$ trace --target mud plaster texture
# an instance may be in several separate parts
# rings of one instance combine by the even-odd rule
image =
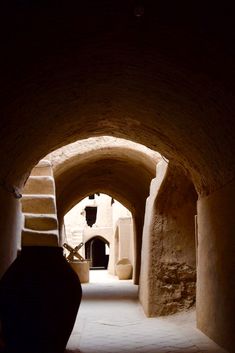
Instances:
[[[158,293],[158,297],[156,305],[162,308],[158,310],[158,315],[167,315],[171,314],[191,308],[195,304],[196,298],[196,269],[184,263],[160,263],[154,274],[156,281],[155,285],[159,288]]]
[[[97,191],[107,193],[125,205],[131,212],[136,213],[137,209],[143,209],[148,192],[151,179],[155,177],[155,173],[156,165],[161,158],[159,154],[139,144],[113,137],[104,136],[79,141],[75,143],[65,146],[55,151],[48,156],[52,163],[56,187],[57,203],[57,208],[59,219],[84,197]]]
[[[63,215],[83,198],[93,193],[100,192],[108,194],[120,202],[132,212],[135,225],[135,243],[136,261],[134,277],[135,284],[139,282],[140,262],[140,256],[142,240],[142,233],[146,199],[149,193],[149,187],[151,180],[155,177],[156,169],[156,165],[161,159],[160,155],[143,146],[132,142],[110,137],[102,137],[100,138],[92,138],[80,141],[53,152],[50,156],[53,166],[56,189],[57,209],[60,228],[63,221]]]
[[[69,7],[64,1],[55,8],[44,2],[34,7],[28,2],[21,2],[16,6],[6,5],[2,24],[9,34],[2,38],[2,51],[4,55],[1,78],[1,120],[0,124],[1,138],[0,143],[1,157],[0,176],[16,186],[22,186],[32,167],[48,153],[66,144],[89,137],[106,135],[124,138],[146,145],[181,165],[189,171],[199,193],[205,195],[217,189],[234,178],[234,139],[233,118],[234,106],[233,87],[234,81],[232,76],[234,61],[230,51],[233,35],[226,15],[230,15],[228,9],[223,13],[213,2],[213,16],[209,5],[198,3],[194,10],[179,4],[170,6],[151,0],[145,4],[145,15],[140,20],[134,16],[135,4],[130,0],[117,2],[72,1]]]
[[[166,315],[190,308],[195,304],[196,292],[196,254],[195,243],[194,216],[196,212],[196,204],[197,196],[193,185],[179,168],[169,164],[164,178],[155,200],[153,207],[153,218],[150,236],[151,241],[149,279],[149,316],[162,315]]]
[[[137,18],[134,14],[135,6],[132,0],[122,1],[79,1],[61,2],[55,8],[45,1],[35,5],[28,1],[15,1],[16,6],[12,6],[12,2],[5,2],[2,21],[1,54],[2,52],[0,143],[1,158],[0,173],[1,181],[11,186],[22,187],[33,166],[48,153],[68,143],[94,136],[109,135],[124,138],[141,143],[159,152],[169,160],[183,167],[189,174],[200,197],[207,196],[227,185],[235,179],[234,78],[234,12],[227,3],[202,1],[183,3],[175,2],[169,6],[168,2],[150,0],[145,2],[144,16]],[[16,234],[11,226],[17,215],[17,209],[10,207],[3,211],[6,213],[1,226],[9,240],[3,266],[7,266],[16,250],[12,248]],[[223,233],[227,241],[223,257],[228,267],[233,265],[233,256],[228,256],[234,236],[231,230],[233,223],[218,212],[218,221],[223,223]],[[214,245],[216,258],[222,237],[218,237],[214,227],[217,220],[211,219],[206,223],[205,236],[205,254]],[[231,301],[226,310],[219,303],[227,303],[227,291],[220,290],[220,298],[210,310],[215,318],[219,306],[221,312],[219,318],[227,322],[228,312],[232,312]],[[221,334],[225,345],[233,339],[226,325],[218,326],[211,328],[211,337],[217,341]],[[200,279],[208,292],[208,272],[202,272]],[[223,204],[224,210],[235,207],[226,194]],[[206,312],[200,327],[204,328],[212,323]],[[211,277],[211,287],[216,294],[218,288]],[[205,308],[207,301],[202,297],[200,303]],[[229,284],[225,270],[224,277],[228,288]],[[0,202],[5,205],[3,196]],[[217,199],[218,209],[221,203]],[[1,244],[5,242],[3,234]]]

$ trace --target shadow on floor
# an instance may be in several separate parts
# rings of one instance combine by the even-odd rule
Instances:
[[[129,285],[124,285],[124,287],[119,285],[109,284],[94,284],[90,283],[92,284],[84,285],[82,287],[83,291],[83,295],[82,300],[85,301],[98,301],[100,300],[105,301],[110,300],[108,301],[112,301],[119,300],[117,301],[126,300],[131,300],[138,301],[138,286],[133,284]]]

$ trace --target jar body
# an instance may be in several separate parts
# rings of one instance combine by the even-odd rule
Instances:
[[[119,260],[116,265],[116,273],[119,279],[122,280],[126,280],[131,278],[132,277],[132,273],[133,267],[130,262],[128,258],[123,258]]]
[[[6,353],[63,353],[74,325],[82,294],[81,285],[78,277],[64,258],[62,248],[56,247],[42,247],[27,247],[23,248],[20,254],[9,268],[0,281],[0,319],[2,323],[2,329],[3,335],[6,345]]]

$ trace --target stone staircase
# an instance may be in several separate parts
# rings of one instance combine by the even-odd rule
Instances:
[[[51,164],[49,160],[41,160],[33,169],[30,176],[27,181],[23,190],[23,193],[21,201],[22,205],[22,211],[24,219],[22,233],[22,246],[58,246],[58,228],[55,193],[55,186]]]

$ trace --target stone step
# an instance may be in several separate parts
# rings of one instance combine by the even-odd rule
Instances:
[[[33,168],[31,172],[31,176],[51,176],[53,175],[52,172],[51,162],[47,160],[40,160],[38,164]]]
[[[23,190],[23,194],[25,195],[34,194],[52,194],[52,196],[55,192],[55,188],[54,181],[53,177],[49,176],[30,176],[27,181]]]
[[[35,230],[49,231],[50,230],[57,230],[58,228],[58,226],[57,217],[52,215],[42,214],[35,214],[27,213],[29,214],[24,214],[24,227],[28,229]]]
[[[23,195],[22,200],[21,198],[22,210],[23,213],[44,214],[56,214],[56,210],[55,197],[51,195]]]
[[[24,229],[22,231],[22,246],[57,246],[59,245],[58,238],[58,233],[57,231],[51,232],[53,231],[47,232],[39,231],[35,231]]]

